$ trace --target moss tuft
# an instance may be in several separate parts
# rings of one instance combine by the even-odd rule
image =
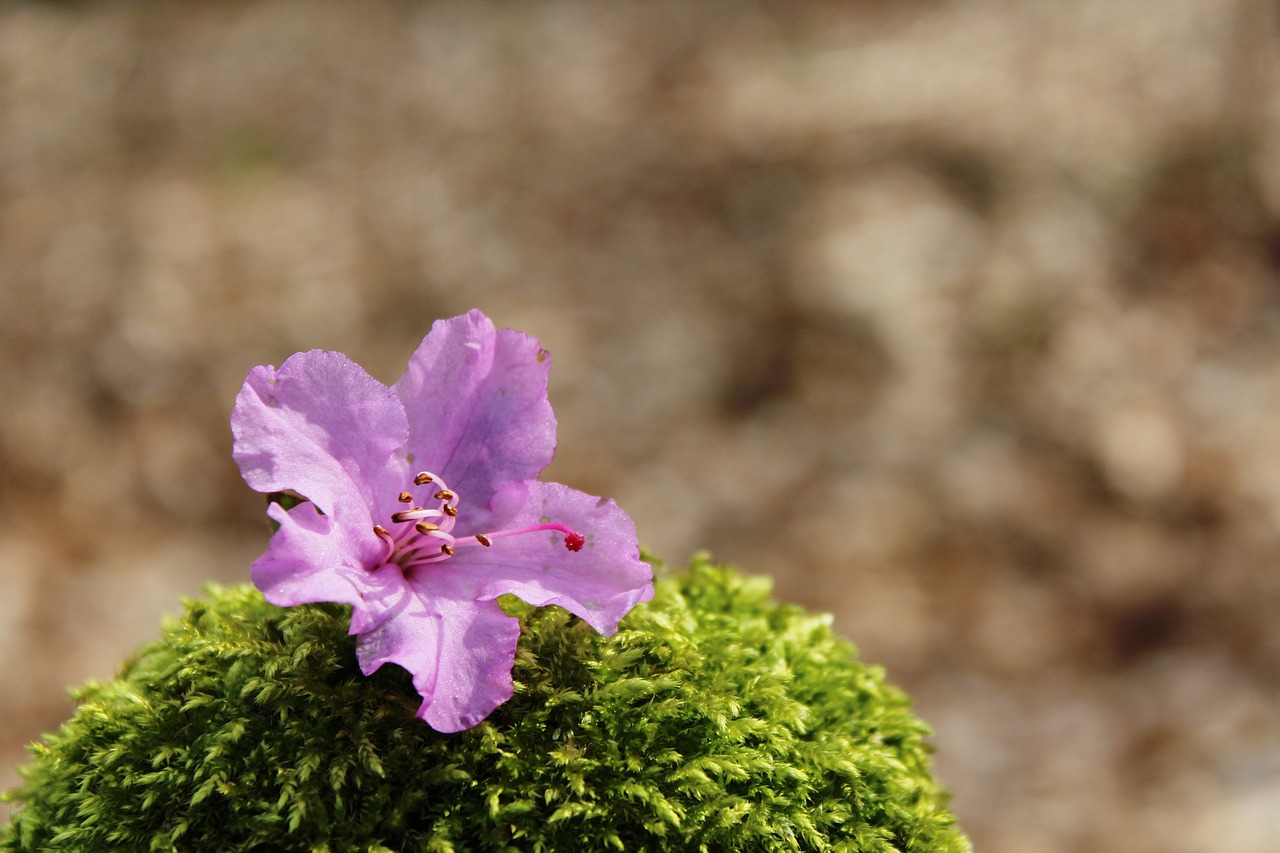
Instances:
[[[419,702],[405,672],[390,666],[365,679],[357,670],[345,606],[315,605],[282,610],[268,604],[250,587],[214,589],[126,666],[118,680],[79,689],[80,709],[59,731],[35,746],[23,787],[6,796],[21,806],[0,834],[0,850],[257,851],[760,851],[968,851],[929,769],[926,727],[911,714],[907,697],[830,632],[829,618],[769,601],[769,584],[697,558],[687,572],[659,581],[655,599],[627,616],[618,635],[606,640],[559,608],[532,609],[514,601],[506,605],[525,622],[515,665],[516,695],[478,727],[456,735],[438,734],[412,716]]]

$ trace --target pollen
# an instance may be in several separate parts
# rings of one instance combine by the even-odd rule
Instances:
[[[398,501],[402,503],[410,503],[414,500],[412,494],[407,491],[402,491],[398,497]]]
[[[420,472],[415,476],[413,481],[415,485],[425,485],[434,481],[434,476],[427,472]]]

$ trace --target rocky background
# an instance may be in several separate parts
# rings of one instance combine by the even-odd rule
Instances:
[[[311,347],[341,349],[390,382],[433,319],[474,307],[540,338],[556,357],[551,390],[562,446],[548,477],[620,500],[652,548],[677,563],[699,547],[777,579],[778,596],[834,612],[839,628],[912,693],[936,732],[938,769],[977,848],[989,853],[1273,851],[1280,832],[1280,96],[1279,23],[1266,0],[899,0],[895,2],[296,2],[1,4],[0,25],[0,786],[10,786],[25,744],[69,714],[66,686],[106,676],[204,581],[239,582],[266,540],[261,499],[242,484],[229,456],[231,401],[247,369]]]

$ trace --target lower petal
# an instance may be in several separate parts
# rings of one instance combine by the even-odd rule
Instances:
[[[518,620],[506,615],[496,601],[437,599],[433,601],[441,615],[439,642],[439,661],[434,693],[425,699],[417,714],[437,731],[454,732],[470,728],[481,722],[497,707],[513,695],[512,667],[520,631]]]
[[[368,676],[386,663],[393,663],[402,667],[412,675],[414,687],[426,702],[430,702],[435,688],[440,651],[441,615],[421,599],[409,584],[405,583],[399,566],[385,565],[375,575],[385,576],[388,582],[383,585],[386,594],[379,599],[377,613],[361,610],[353,613],[351,631],[357,634],[357,657],[363,673]]]
[[[478,601],[443,597],[419,584],[402,582],[385,585],[388,592],[377,624],[358,634],[357,657],[366,676],[386,663],[395,663],[408,671],[422,700],[417,715],[439,732],[455,732],[474,727],[513,694],[512,670],[519,633],[519,621],[506,615],[495,601]],[[400,578],[400,568],[388,564],[374,574]]]

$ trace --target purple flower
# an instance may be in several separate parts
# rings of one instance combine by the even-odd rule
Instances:
[[[438,731],[451,732],[473,727],[513,694],[512,667],[520,625],[497,604],[497,596],[510,593],[535,606],[558,604],[608,636],[632,606],[653,596],[651,569],[640,560],[633,521],[615,503],[535,478],[554,456],[556,422],[546,394],[550,358],[535,339],[510,329],[495,330],[489,319],[475,309],[467,315],[437,322],[411,358],[405,374],[389,389],[340,353],[316,350],[291,356],[279,369],[263,365],[249,372],[233,412],[234,456],[248,485],[261,492],[294,490],[310,500],[287,510],[273,502],[267,512],[280,525],[251,574],[268,601],[283,607],[318,601],[352,604],[351,633],[357,635],[357,657],[366,676],[390,661],[407,669],[423,701],[417,714]]]

